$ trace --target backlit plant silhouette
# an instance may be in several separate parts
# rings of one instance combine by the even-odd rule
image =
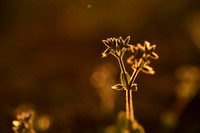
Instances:
[[[21,114],[17,115],[17,120],[12,121],[13,125],[14,125],[13,128],[12,128],[15,133],[35,133],[35,131],[34,131],[32,123],[33,119],[33,113],[32,111],[30,112],[22,112]]]
[[[150,59],[158,59],[158,55],[155,53],[155,49],[156,45],[151,46],[149,42],[145,41],[143,47],[139,42],[136,46],[134,45],[129,44],[130,40],[130,36],[129,36],[125,39],[121,38],[123,37],[115,38],[107,38],[107,40],[102,40],[103,42],[107,47],[107,49],[102,53],[102,57],[106,57],[110,54],[117,58],[121,71],[120,77],[121,83],[113,86],[112,85],[112,89],[121,90],[125,90],[126,92],[126,118],[128,122],[128,126],[126,126],[126,130],[123,130],[123,132],[140,132],[144,132],[144,129],[137,122],[134,117],[133,99],[132,94],[133,91],[137,91],[137,85],[135,82],[135,80],[139,72],[141,71],[148,74],[153,74],[155,73],[152,67],[149,66],[150,62]],[[131,56],[127,59],[127,63],[130,64],[133,71],[131,77],[126,71],[123,59],[125,52],[130,52]]]

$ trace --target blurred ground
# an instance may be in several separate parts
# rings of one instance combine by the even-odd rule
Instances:
[[[160,57],[159,60],[151,62],[157,74],[151,75],[139,74],[137,80],[139,92],[134,93],[134,103],[136,119],[143,125],[147,133],[196,133],[200,132],[200,109],[199,105],[200,101],[199,84],[198,76],[200,65],[200,1],[196,0],[142,0],[138,1],[128,0],[103,0],[99,1],[91,0],[58,0],[28,0],[4,0],[0,2],[0,121],[0,133],[11,133],[12,120],[14,120],[17,113],[31,109],[35,111],[36,119],[36,129],[38,133],[81,133],[102,133],[107,126],[115,123],[118,111],[125,110],[125,97],[124,93],[112,90],[108,87],[118,82],[119,68],[116,60],[110,56],[104,60],[100,57],[105,48],[101,40],[108,37],[131,36],[131,44],[142,43],[146,40],[153,44],[157,44],[156,51]],[[183,88],[188,88],[184,96],[177,94],[177,87],[181,84]],[[188,69],[190,77],[183,80],[176,73],[182,74]],[[97,77],[93,83],[91,78],[95,73]],[[184,66],[191,66],[184,69],[179,68]],[[102,82],[102,84],[95,84],[94,82]],[[50,123],[46,126],[44,123]],[[195,92],[188,96],[191,92]]]

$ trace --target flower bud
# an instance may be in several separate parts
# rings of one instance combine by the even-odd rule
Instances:
[[[119,90],[123,90],[124,88],[125,87],[121,84],[117,84],[113,86],[112,85],[112,89]]]

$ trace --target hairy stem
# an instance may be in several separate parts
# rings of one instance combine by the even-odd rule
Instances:
[[[132,94],[132,90],[130,90],[130,117],[131,121],[134,121],[134,114],[133,101]]]
[[[127,87],[129,86],[127,77],[125,75],[126,89],[126,116],[129,121],[130,118],[130,91]],[[126,74],[126,70],[123,62],[122,57],[118,57],[119,65],[120,63],[120,68],[122,73]]]
[[[133,121],[134,121],[135,117],[134,119],[134,113],[133,102],[132,91],[131,89],[129,95],[129,99],[130,105],[129,103],[130,108],[129,106],[130,116],[130,120]],[[131,77],[130,84],[129,82],[128,88],[132,87],[131,86],[134,82],[140,70],[140,68],[136,68],[133,73]]]
[[[122,73],[126,74],[126,70],[123,62],[122,57],[118,57],[119,65],[120,63],[120,68],[122,72]],[[128,80],[126,76],[125,75],[126,88],[128,85]]]
[[[130,109],[129,102],[130,98],[129,100],[129,94],[130,90],[126,89],[126,116],[129,121],[130,117]]]
[[[129,89],[134,82],[140,70],[140,68],[136,68],[136,71],[135,69],[131,77],[130,82],[128,86]]]

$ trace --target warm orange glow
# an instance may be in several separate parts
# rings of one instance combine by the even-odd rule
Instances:
[[[189,20],[188,24],[191,37],[193,40],[193,41],[197,47],[197,49],[198,47],[200,51],[200,12],[197,12],[190,16],[191,18]]]
[[[18,127],[20,123],[18,123],[20,122],[15,120],[11,123],[13,123],[13,125],[17,127],[17,125]]]
[[[115,66],[114,68],[113,64],[107,63],[108,64],[101,65],[96,67],[93,73],[90,78],[90,80],[91,84],[95,87],[97,92],[99,95],[101,99],[101,106],[100,108],[104,113],[113,111],[114,107],[114,104],[115,96],[112,89],[111,88],[115,83],[115,81],[113,77],[115,77],[117,72]]]
[[[40,117],[39,118],[37,122],[37,125],[40,131],[41,130],[46,130],[50,127],[51,121],[50,122],[50,117],[46,115],[44,115]]]

